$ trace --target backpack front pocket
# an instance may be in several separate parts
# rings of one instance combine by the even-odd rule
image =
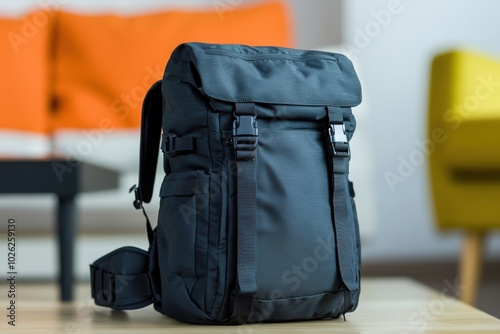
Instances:
[[[159,247],[160,257],[167,260],[161,263],[162,271],[171,274],[181,276],[185,281],[187,288],[191,291],[202,269],[199,265],[204,262],[200,259],[207,250],[202,246],[206,243],[207,236],[204,232],[208,224],[209,195],[208,194],[209,176],[202,171],[192,171],[184,173],[173,173],[165,177],[160,193],[161,197],[159,219]]]

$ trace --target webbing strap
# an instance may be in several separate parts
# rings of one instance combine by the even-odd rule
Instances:
[[[129,310],[141,308],[149,305],[160,299],[160,295],[156,291],[152,276],[149,270],[149,253],[143,250],[133,247],[123,247],[104,256],[97,260],[90,266],[91,276],[91,294],[97,306],[98,305],[118,310]]]
[[[179,153],[184,153],[193,152],[195,149],[195,138],[188,136],[183,137],[179,137],[174,134],[164,134],[162,141],[162,151],[166,154],[170,156],[174,156]]]
[[[357,289],[356,276],[353,258],[352,235],[349,220],[349,189],[347,173],[350,156],[349,146],[345,132],[342,112],[341,108],[334,108],[328,107],[329,135],[329,139],[331,146],[331,151],[332,162],[331,166],[333,210],[334,225],[337,248],[337,253],[341,277],[345,288],[349,291],[353,291]]]
[[[258,135],[254,103],[237,103],[233,131],[233,141],[235,150],[237,166],[237,279],[238,293],[235,298],[235,302],[230,323],[235,324],[244,324],[248,319],[251,311],[253,296],[257,290],[256,283],[255,263],[256,255],[256,214],[257,198],[256,167]]]

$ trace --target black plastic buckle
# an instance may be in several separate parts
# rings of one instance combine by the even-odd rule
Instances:
[[[110,306],[115,300],[115,283],[113,275],[104,271],[100,268],[91,265],[91,297],[94,298],[96,304],[103,306]]]
[[[349,157],[350,153],[349,146],[344,123],[339,124],[329,124],[329,139],[332,149],[333,156],[345,156]],[[339,151],[336,147],[336,143],[345,144],[348,150],[345,151]]]
[[[133,202],[133,204],[134,208],[138,210],[142,208],[143,201],[141,200],[137,185],[133,185],[129,190],[129,193],[134,192],[135,199]]]
[[[235,115],[236,119],[234,120],[233,127],[233,141],[235,149],[241,149],[246,150],[251,149],[255,149],[257,145],[258,130],[257,126],[256,115]],[[249,143],[252,147],[247,146]],[[240,143],[244,145],[241,147]]]
[[[162,150],[166,155],[173,156],[176,154],[175,147],[175,138],[178,136],[174,134],[166,134],[168,135],[164,135],[162,143]]]

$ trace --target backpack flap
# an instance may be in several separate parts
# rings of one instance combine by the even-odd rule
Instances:
[[[212,45],[192,43],[181,45],[174,53],[175,57],[180,57],[193,62],[205,93],[214,99],[230,102],[252,102],[257,103],[311,106],[353,107],[359,105],[361,101],[361,87],[351,61],[343,55],[323,52],[298,50],[272,47],[262,47],[256,48],[239,45]],[[307,82],[306,91],[303,85]]]

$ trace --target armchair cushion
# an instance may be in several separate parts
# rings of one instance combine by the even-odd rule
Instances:
[[[486,175],[487,173],[496,172],[500,175],[500,118],[495,117],[488,120],[484,119],[480,120],[476,119],[469,120],[465,122],[457,129],[448,132],[448,139],[443,145],[443,152],[451,170],[458,176],[463,176],[481,174]],[[498,112],[500,113],[500,103]]]
[[[454,51],[442,55],[435,60],[435,101],[441,103],[441,110],[435,110],[433,117],[441,114],[440,126],[446,130],[447,140],[442,144],[444,157],[450,169],[461,171],[461,173],[498,170],[500,173],[500,156],[497,151],[500,146],[500,61],[477,53],[462,51]]]

